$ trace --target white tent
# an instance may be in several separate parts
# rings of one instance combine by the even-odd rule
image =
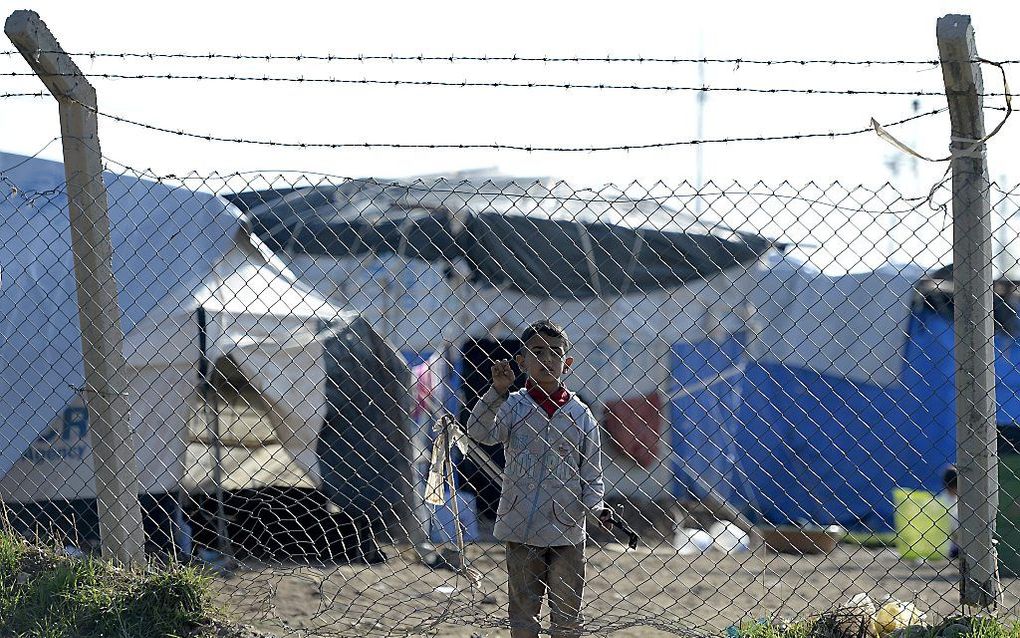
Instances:
[[[0,442],[0,476],[6,475],[40,436],[56,427],[61,440],[68,444],[75,431],[84,426],[76,398],[84,383],[77,301],[62,164],[14,155],[0,154],[0,173],[12,187],[0,195],[0,349]],[[215,262],[231,249],[238,226],[237,212],[220,198],[130,177],[106,175],[115,270],[124,332],[129,332],[174,290],[187,291],[199,285],[211,271]],[[81,455],[81,449],[72,447],[71,455]],[[64,453],[59,450],[44,454],[50,457]]]
[[[188,292],[173,290],[125,336],[132,428],[138,440],[137,459],[142,489],[147,493],[171,491],[179,486],[211,493],[213,458],[211,435],[204,430],[213,420],[203,395],[199,367],[203,358],[200,316],[206,317],[204,358],[210,362],[210,379],[232,361],[231,387],[214,387],[220,440],[223,446],[223,490],[274,486],[317,487],[320,478],[315,446],[325,416],[323,348],[318,336],[328,324],[345,326],[349,317],[317,295],[294,286],[277,260],[256,250],[239,232],[236,244],[220,258],[199,285]],[[31,447],[0,480],[0,495],[12,502],[96,497],[87,427],[66,428],[84,417],[77,398],[72,406]]]
[[[366,370],[387,356],[378,343],[364,345],[366,334],[355,314],[344,312],[298,283],[284,265],[240,224],[237,210],[220,198],[132,178],[107,176],[115,266],[124,320],[130,416],[142,493],[158,495],[184,490],[209,494],[217,487],[231,491],[269,487],[319,488],[323,482],[322,453],[330,417],[345,409],[333,388],[363,386]],[[64,169],[51,162],[0,155],[0,172],[23,189],[0,201],[3,281],[0,293],[0,329],[3,333],[0,408],[6,411],[0,426],[0,500],[22,505],[95,499],[95,489],[87,411],[76,388],[82,385],[82,360],[65,199],[60,193]],[[360,343],[370,361],[346,361],[339,367],[326,351],[337,339]],[[329,449],[332,465],[345,451]],[[372,473],[371,468],[355,467],[354,472]]]

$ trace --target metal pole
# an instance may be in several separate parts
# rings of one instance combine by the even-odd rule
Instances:
[[[96,92],[35,12],[20,10],[9,15],[4,31],[58,102],[64,160],[84,362],[85,402],[89,412],[102,550],[104,557],[125,565],[145,563],[144,542],[134,441],[128,420],[129,406],[125,393],[123,339],[116,285],[112,265],[112,248],[96,113]]]
[[[695,218],[700,221],[704,206],[704,201],[702,197],[702,191],[704,187],[703,179],[704,145],[699,143],[695,147],[696,158],[695,187]],[[704,121],[705,105],[707,98],[707,91],[697,91],[696,98],[697,107],[696,114],[696,139],[701,140],[704,134]],[[698,62],[698,80],[701,87],[705,87],[705,62]],[[704,59],[703,32],[699,37],[699,48],[700,56]]]
[[[230,554],[230,548],[224,499],[222,461],[222,436],[220,431],[218,390],[214,386],[212,380],[214,368],[208,356],[208,330],[209,318],[205,307],[199,307],[196,312],[199,331],[199,348],[200,352],[199,369],[199,381],[202,399],[202,411],[208,435],[211,439],[213,454],[212,480],[214,489],[217,544],[217,550],[224,555]]]
[[[982,108],[982,80],[970,16],[948,14],[937,21],[937,38],[951,120],[952,148],[953,217],[957,443],[957,462],[959,473],[959,527],[961,604],[990,608],[997,605],[1000,592],[996,565],[997,561],[994,540],[998,500],[997,458],[996,447],[992,248],[992,237],[988,171],[984,143],[979,143],[985,136]]]

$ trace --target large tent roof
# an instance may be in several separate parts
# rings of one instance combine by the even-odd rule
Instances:
[[[523,185],[510,180],[458,181],[437,178],[403,183],[353,179],[337,185],[241,193],[228,198],[246,213],[253,232],[275,251],[338,257],[394,253],[431,262],[466,260],[472,267],[474,278],[494,286],[509,286],[530,295],[574,299],[672,288],[757,259],[768,249],[768,241],[752,234],[729,232],[724,236],[682,221],[683,214],[665,209],[657,200],[606,196],[535,182]]]
[[[64,169],[60,163],[0,153],[0,173],[16,187],[0,198],[0,361],[0,412],[5,416],[0,422],[0,475],[4,475],[56,415],[68,405],[84,383],[77,301],[71,249]],[[229,252],[239,227],[237,210],[218,197],[130,177],[106,174],[114,260],[124,332],[128,332],[159,304],[167,304],[176,293],[182,302],[207,277],[216,262]]]

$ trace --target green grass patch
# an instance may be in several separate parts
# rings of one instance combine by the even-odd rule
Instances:
[[[67,557],[52,549],[31,544],[12,534],[0,532],[0,636],[52,638],[90,638],[99,636],[122,638],[176,638],[190,635],[194,628],[208,621],[210,605],[209,578],[193,567],[175,564],[142,570],[123,570],[95,557]]]
[[[750,621],[742,623],[727,633],[730,638],[810,638],[815,628],[816,620],[810,620],[786,622],[763,619],[763,620]]]
[[[787,622],[765,619],[745,622],[731,628],[727,633],[728,638],[872,638],[866,625],[838,612],[833,612],[802,621]],[[894,631],[882,638],[1020,638],[1020,620],[989,617],[973,617],[953,616],[931,625],[918,625]]]
[[[988,617],[970,617],[949,617],[941,623],[928,629],[930,638],[1020,638],[1020,621]],[[928,638],[924,636],[920,638]]]

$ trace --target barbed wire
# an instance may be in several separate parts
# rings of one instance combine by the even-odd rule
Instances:
[[[34,97],[45,97],[51,94],[42,91],[36,92],[26,92],[4,93],[0,93],[0,98]]]
[[[575,153],[643,150],[712,144],[747,142],[785,141],[819,138],[839,138],[874,133],[871,126],[844,131],[813,132],[770,136],[752,136],[681,140],[640,144],[573,147],[533,145],[506,143],[430,143],[350,142],[295,142],[222,136],[198,133],[147,123],[102,111],[76,100],[71,100],[84,108],[110,120],[158,132],[207,141],[221,142],[273,147],[302,148],[347,149],[359,148],[366,149],[467,150],[511,150],[529,152],[552,152]],[[941,113],[948,110],[944,107],[907,117],[885,125],[886,128],[896,126]]]
[[[369,62],[526,63],[671,64],[717,64],[775,66],[780,65],[796,65],[867,66],[890,65],[939,66],[940,59],[863,59],[859,60],[814,58],[810,59],[764,59],[733,57],[726,58],[692,57],[600,56],[549,56],[491,55],[358,54],[346,55],[324,54],[236,54],[216,52],[200,53],[168,52],[137,52],[84,51],[68,53],[73,56],[94,58],[218,60],[303,62],[307,61],[334,62]],[[16,55],[18,51],[1,51],[0,55]],[[1020,60],[1005,60],[1002,64],[1017,64]]]
[[[25,156],[22,160],[0,170],[0,182],[9,188],[12,194],[17,195],[29,205],[33,207],[38,199],[58,194],[65,189],[66,183],[52,188],[40,190],[23,188],[12,180],[8,175],[35,159],[61,138],[53,137],[36,151],[30,155]]]
[[[592,193],[593,197],[575,197],[551,192],[556,188],[567,183],[559,180],[550,186],[547,194],[528,194],[529,198],[539,201],[550,200],[605,204],[609,205],[644,200],[664,204],[672,200],[691,201],[701,198],[740,195],[771,197],[825,206],[841,212],[861,212],[873,215],[901,215],[918,210],[919,204],[906,209],[871,210],[864,208],[853,208],[816,198],[746,189],[736,182],[737,191],[727,187],[708,190],[691,185],[696,191],[689,194],[678,194],[674,191],[668,195],[654,195],[648,192],[638,198],[622,194],[618,197],[603,196],[604,191],[612,190],[622,193],[626,188],[637,187],[648,190],[636,180],[624,188],[608,183],[601,186],[575,189],[577,193],[585,192]],[[418,184],[430,192],[451,195],[494,197],[505,195],[502,191],[466,190],[439,187],[425,182],[425,178],[416,178],[412,182],[366,178],[358,178],[320,171],[287,171],[262,169],[222,173],[216,170],[206,175],[195,171],[185,175],[157,172],[151,168],[138,168],[102,153],[105,169],[109,170],[110,165],[141,178],[148,178],[160,183],[170,181],[184,184],[189,181],[226,181],[235,178],[264,177],[271,174],[286,181],[288,175],[298,175],[303,178],[313,177],[343,181],[368,181],[374,185],[414,190]],[[37,191],[21,188],[5,175],[34,159],[60,138],[54,137],[34,153],[15,165],[0,171],[0,179],[18,194],[36,199],[60,191],[56,189]],[[897,196],[897,201],[923,203],[931,200],[934,193],[947,180],[943,179],[937,182],[927,196],[906,197],[888,182],[884,185],[893,188]],[[1020,192],[1020,183],[1008,192],[993,183],[994,188],[1006,196]],[[878,197],[881,191],[860,186],[871,196]],[[659,179],[651,188],[658,186],[670,187]],[[524,183],[525,187],[542,182],[536,181]],[[812,182],[807,185],[827,189]],[[315,186],[309,181],[309,187]]]
[[[386,80],[378,79],[310,78],[298,76],[261,76],[182,74],[140,74],[92,73],[83,75],[90,79],[135,80],[237,81],[246,82],[291,83],[384,86],[398,87],[403,86],[426,87],[592,90],[627,91],[780,94],[867,96],[901,96],[915,97],[944,96],[946,92],[939,90],[832,89],[776,87],[728,87],[685,85],[644,85],[601,83],[562,83],[483,81],[406,80],[402,79]],[[17,77],[36,76],[34,72],[3,72],[0,76]],[[46,77],[71,77],[77,74],[47,74]],[[1000,97],[1003,93],[982,93],[981,97]]]
[[[823,206],[844,213],[860,212],[874,216],[883,215],[904,215],[915,211],[933,200],[935,194],[950,178],[946,173],[922,196],[906,197],[889,183],[884,184],[894,190],[896,198],[889,206],[899,202],[914,204],[908,208],[875,210],[862,207],[856,208],[802,195],[786,195],[773,190],[761,191],[745,188],[735,181],[736,188],[728,187],[707,189],[689,184],[695,192],[678,194],[675,187],[669,195],[657,195],[647,192],[636,198],[622,194],[617,197],[602,195],[607,190],[621,192],[630,187],[639,187],[647,191],[637,180],[624,188],[608,183],[598,187],[571,189],[576,193],[592,193],[591,197],[572,196],[554,192],[558,187],[568,185],[561,179],[546,187],[547,193],[527,193],[527,198],[538,202],[551,201],[566,201],[586,204],[597,203],[611,206],[623,203],[654,202],[662,206],[672,201],[689,202],[704,198],[743,196],[768,197]],[[287,179],[287,174],[306,179],[311,177],[344,183],[358,181],[384,188],[395,188],[409,191],[422,190],[435,194],[495,198],[507,195],[502,190],[486,190],[482,188],[460,189],[459,185],[468,184],[469,180],[460,180],[458,186],[444,187],[427,182],[425,178],[412,178],[409,182],[374,178],[358,178],[320,171],[283,171],[262,169],[222,173],[215,171],[204,175],[196,171],[182,176],[171,173],[159,173],[150,168],[141,169],[104,155],[104,162],[114,165],[122,172],[130,173],[139,178],[148,178],[161,183],[171,181],[183,184],[190,181],[198,181],[208,185],[209,180],[226,182],[234,178],[243,178],[250,182],[250,177],[272,175],[293,187],[293,181]],[[861,186],[856,187],[872,197],[880,197],[880,190]],[[541,179],[522,183],[514,182],[521,189],[541,183]],[[734,231],[739,230],[722,224],[721,218],[715,225],[724,230]],[[823,187],[810,182],[807,187],[813,186],[826,190],[838,183]],[[671,188],[659,179],[652,187],[659,186]],[[693,223],[709,223],[704,220],[695,219]],[[307,187],[314,188],[315,184],[309,181]],[[802,190],[790,185],[795,190]]]
[[[7,176],[7,171],[0,171],[0,182],[10,190],[11,194],[19,197],[29,205],[34,207],[37,201],[44,198],[49,198],[65,191],[66,183],[53,188],[42,190],[24,189]]]

